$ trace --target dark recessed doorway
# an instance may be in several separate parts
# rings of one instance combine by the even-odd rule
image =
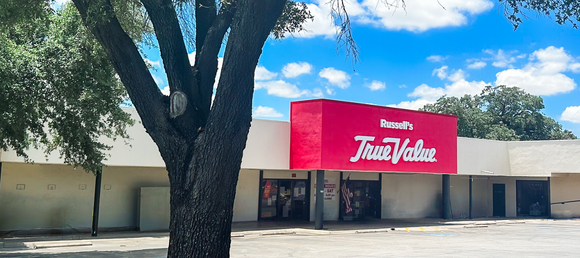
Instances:
[[[309,221],[309,201],[307,187],[309,186],[307,180],[273,179],[263,179],[261,183],[260,194],[260,202],[259,220],[288,220]]]
[[[505,188],[505,184],[493,184],[493,216],[496,217],[505,217],[506,215],[506,205]]]
[[[343,195],[342,184],[339,193],[341,197],[340,206],[340,214],[342,219],[347,221],[352,220],[381,219],[381,192],[380,181],[370,181],[348,180],[346,183],[346,189],[350,195],[347,201]],[[349,210],[347,207],[346,201],[350,202]]]
[[[548,181],[516,180],[517,206],[517,216],[548,216],[548,207],[549,203],[548,198]]]

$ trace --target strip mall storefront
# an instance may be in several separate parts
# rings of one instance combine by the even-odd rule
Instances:
[[[234,209],[234,221],[315,221],[318,227],[323,221],[404,218],[443,218],[456,219],[490,217],[548,217],[563,218],[580,217],[580,179],[580,140],[560,141],[506,142],[456,137],[456,118],[451,116],[330,100],[310,100],[291,103],[291,122],[254,119],[252,123],[240,172]],[[0,152],[0,234],[22,230],[47,230],[80,231],[90,229],[95,181],[94,175],[63,165],[57,155],[46,158],[41,151],[30,151],[35,164],[27,164],[12,151]],[[164,166],[156,147],[140,124],[136,123],[129,131],[132,148],[120,142],[106,142],[114,146],[103,170],[101,197],[100,228],[105,229],[143,230],[167,230],[169,219],[169,184]],[[134,119],[139,120],[135,110],[127,109]]]

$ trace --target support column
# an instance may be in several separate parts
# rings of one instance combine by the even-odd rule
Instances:
[[[547,182],[547,212],[548,218],[552,218],[551,209],[552,202],[551,201],[551,177],[548,177]]]
[[[262,184],[263,178],[263,170],[260,170],[259,173],[259,186],[258,205],[258,210],[257,219],[258,221],[261,220],[262,206],[262,199],[264,191]]]
[[[442,208],[443,212],[442,217],[443,219],[448,220],[452,218],[451,207],[451,205],[450,200],[451,202],[450,193],[450,176],[446,174],[445,173],[442,177]]]
[[[473,219],[473,205],[472,188],[473,178],[470,174],[469,179],[469,219]]]
[[[316,175],[316,195],[315,218],[315,229],[319,229],[317,230],[323,229],[323,221],[324,199],[324,189],[325,175],[325,171],[323,170],[317,170]]]
[[[2,162],[0,162],[0,191],[1,189],[1,185],[2,171]]]
[[[92,234],[90,234],[94,237],[97,236],[98,232],[99,208],[100,204],[101,186],[102,178],[102,166],[101,169],[97,172],[96,177],[95,185],[94,202],[93,208],[92,229]]]

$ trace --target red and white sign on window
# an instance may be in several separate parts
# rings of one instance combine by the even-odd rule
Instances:
[[[455,116],[445,115],[355,103],[321,99],[295,102],[291,102],[291,152],[290,169],[317,169],[363,171],[430,173],[457,174],[457,120]]]

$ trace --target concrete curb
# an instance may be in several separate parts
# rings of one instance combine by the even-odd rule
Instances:
[[[30,249],[41,249],[47,248],[68,247],[89,246],[93,246],[92,241],[51,241],[47,242],[41,242],[23,243]]]

